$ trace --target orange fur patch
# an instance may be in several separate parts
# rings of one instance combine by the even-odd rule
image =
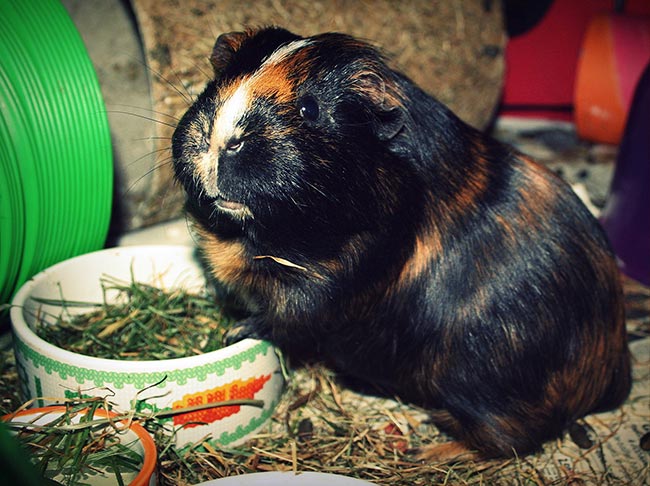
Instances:
[[[428,445],[419,449],[416,456],[418,460],[425,462],[439,463],[441,464],[446,463],[466,461],[472,461],[481,460],[478,453],[469,449],[461,443],[456,441],[450,441],[448,442]]]
[[[288,66],[284,64],[272,64],[258,72],[251,78],[250,87],[253,98],[273,98],[278,104],[289,103],[295,100],[295,81],[288,79],[291,72]]]
[[[222,240],[213,234],[199,227],[198,232],[199,236],[203,242],[201,246],[205,257],[215,278],[227,285],[245,285],[250,268],[243,243],[238,240]]]
[[[296,98],[296,88],[305,81],[308,75],[307,69],[308,63],[308,48],[302,48],[288,55],[288,59],[283,59],[282,63],[274,63],[264,64],[251,78],[250,85],[253,98],[262,97],[270,97],[280,104],[293,103]]]
[[[424,272],[425,272],[432,261],[443,253],[442,243],[442,239],[433,216],[431,214],[427,226],[417,234],[415,240],[410,258],[406,262],[398,278],[399,285],[408,285],[413,282]]]

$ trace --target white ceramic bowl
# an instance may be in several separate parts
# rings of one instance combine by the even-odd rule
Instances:
[[[165,419],[176,428],[176,446],[181,446],[204,439],[209,433],[213,446],[234,446],[240,444],[261,427],[271,415],[282,393],[283,383],[279,360],[274,348],[268,342],[247,339],[222,349],[200,355],[157,361],[127,361],[98,358],[74,353],[55,346],[38,337],[31,328],[39,313],[60,315],[60,307],[44,305],[31,297],[77,301],[102,302],[101,275],[107,275],[129,282],[132,274],[136,281],[149,283],[167,289],[182,287],[191,291],[198,290],[205,285],[204,275],[191,247],[179,246],[132,246],[109,249],[87,254],[64,261],[39,273],[21,287],[12,301],[11,317],[18,370],[25,397],[37,399],[35,404],[41,406],[81,394],[89,396],[105,396],[121,411],[130,410],[135,399],[148,399],[140,404],[146,410],[160,411],[228,399],[254,398],[264,401],[264,407],[242,406],[221,407]],[[68,307],[71,313],[88,312],[88,308]],[[157,386],[140,393],[143,389],[159,382]]]
[[[272,472],[266,472],[246,474],[213,480],[201,483],[195,486],[365,486],[372,485],[373,483],[363,480],[340,475],[314,472],[301,472],[299,473],[274,471]]]

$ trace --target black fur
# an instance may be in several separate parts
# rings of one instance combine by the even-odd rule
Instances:
[[[197,174],[197,160],[210,150],[211,122],[218,113],[228,86],[255,72],[275,49],[299,38],[279,29],[233,34],[216,42],[213,58],[215,76],[179,124],[172,141],[176,175],[188,193],[188,212],[196,219],[213,273],[247,302],[253,315],[232,335],[268,338],[290,355],[318,357],[345,372],[433,410],[440,426],[485,456],[524,454],[560,433],[575,419],[595,409],[618,406],[629,393],[630,377],[620,287],[614,258],[600,226],[566,185],[544,168],[463,123],[440,103],[388,66],[380,54],[367,44],[342,34],[322,34],[284,60],[291,92],[256,96],[240,122],[246,142],[235,155],[220,151],[216,182],[220,196],[211,197]],[[250,215],[234,215],[219,208],[217,198],[246,205]],[[317,102],[317,116],[303,116],[305,95]],[[222,261],[217,253],[223,249],[237,257]]]

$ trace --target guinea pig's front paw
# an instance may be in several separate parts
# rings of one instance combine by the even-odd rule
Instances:
[[[250,318],[237,322],[230,327],[226,332],[223,339],[224,344],[228,346],[247,338],[258,339],[268,339],[268,333],[264,332],[263,327],[258,319],[254,317],[250,317]]]

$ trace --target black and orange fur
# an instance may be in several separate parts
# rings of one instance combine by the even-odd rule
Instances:
[[[172,141],[176,175],[188,193],[187,207],[197,224],[201,247],[213,275],[247,303],[251,315],[232,334],[234,339],[249,336],[268,338],[291,356],[321,358],[337,369],[432,410],[434,420],[460,442],[428,451],[431,458],[448,458],[472,450],[471,458],[530,453],[587,413],[618,406],[629,393],[630,373],[621,289],[615,260],[600,226],[563,181],[533,161],[463,123],[444,106],[390,67],[374,48],[349,36],[331,33],[314,36],[274,64],[264,63],[274,51],[302,38],[277,27],[220,36],[211,57],[216,75],[179,124]],[[210,145],[211,130],[219,124],[219,106],[248,78],[247,109],[237,122],[244,144],[231,151]],[[206,179],[197,175],[197,160],[212,151],[219,168]],[[226,200],[248,210],[235,214],[223,209]]]

